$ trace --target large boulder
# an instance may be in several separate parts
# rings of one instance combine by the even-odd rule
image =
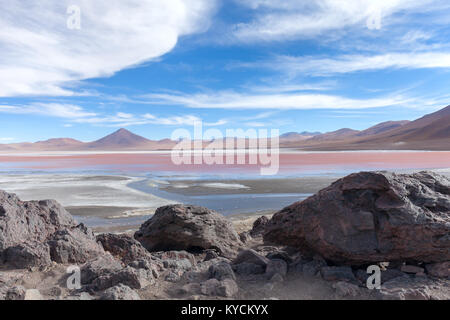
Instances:
[[[83,263],[100,254],[104,254],[104,250],[97,242],[91,231],[82,224],[77,224],[69,213],[57,202],[53,200],[33,201],[22,201],[15,195],[0,191],[0,264],[5,264],[10,267],[20,268],[35,267],[42,267],[48,265],[53,261],[60,263]]]
[[[97,236],[97,241],[101,243],[105,251],[109,252],[115,257],[119,259],[126,264],[136,261],[141,260],[146,260],[150,261],[154,259],[149,251],[143,247],[139,242],[132,237],[128,235],[124,234],[101,234]]]
[[[157,209],[155,215],[141,226],[140,230],[135,233],[135,237],[144,247],[150,251],[187,250],[195,250],[216,249],[222,256],[231,257],[235,255],[237,250],[242,244],[230,221],[218,213],[203,207],[178,205],[172,205],[163,207]]]
[[[397,174],[385,172],[361,172],[346,177],[337,181],[327,188],[302,202],[298,202],[276,213],[267,225],[264,240],[268,243],[286,245],[298,248],[305,254],[318,253],[328,260],[338,264],[362,264],[389,261],[419,261],[428,263],[450,261],[450,179],[430,172],[424,172],[413,174]]]

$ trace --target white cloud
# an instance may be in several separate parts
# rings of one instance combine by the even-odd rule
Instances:
[[[45,1],[23,0],[11,0],[0,9],[0,49],[1,53],[0,66],[0,96],[37,95],[70,95],[74,92],[67,88],[74,82],[86,79],[109,76],[121,70],[160,57],[174,48],[180,36],[192,34],[206,30],[216,6],[216,0],[115,0],[103,1],[81,0],[49,0]],[[67,28],[67,7],[74,4],[81,8],[81,30],[72,30]]]
[[[90,117],[96,116],[96,113],[86,111],[82,107],[75,105],[70,104],[48,103],[34,103],[27,105],[16,105],[12,106],[8,105],[0,106],[0,113],[21,114],[31,114],[61,118],[72,119]]]
[[[119,112],[113,115],[108,115],[86,111],[86,110],[79,106],[70,104],[44,103],[34,103],[27,105],[0,105],[0,113],[32,115],[38,115],[50,117],[62,118],[69,122],[62,125],[65,127],[72,127],[74,123],[85,124],[89,124],[101,126],[120,127],[125,127],[135,125],[155,124],[156,125],[174,126],[193,125],[197,122],[202,121],[204,126],[220,126],[228,123],[228,119],[220,119],[215,122],[205,122],[199,117],[192,115],[180,115],[176,116],[160,117],[147,113],[143,115]]]
[[[249,22],[237,24],[234,29],[234,35],[238,40],[246,42],[257,41],[267,41],[314,37],[332,31],[338,31],[350,27],[357,27],[375,29],[382,28],[388,18],[396,14],[423,11],[432,9],[436,10],[445,5],[445,1],[439,0],[395,0],[385,1],[363,0],[292,0],[288,1],[282,0],[237,0],[235,1],[254,10],[255,14],[254,18]]]
[[[210,122],[205,122],[199,117],[192,115],[185,115],[164,117],[160,117],[150,114],[138,115],[119,113],[113,115],[81,118],[73,119],[73,123],[81,123],[111,127],[124,127],[140,125],[146,125],[150,124],[168,126],[192,126],[197,122],[202,121],[204,126],[218,126],[226,124],[227,120],[222,119],[212,123]]]
[[[362,71],[370,71],[386,69],[422,69],[445,68],[450,68],[450,53],[442,52],[424,52],[422,53],[413,52],[409,53],[388,53],[368,56],[366,55],[344,55],[331,58],[297,57],[284,56],[276,58],[274,61],[260,63],[256,63],[252,66],[263,66],[280,70],[290,74],[325,75],[347,73]]]
[[[232,92],[219,92],[208,94],[175,95],[167,94],[149,94],[141,98],[146,98],[147,103],[154,104],[174,105],[192,108],[217,109],[264,109],[285,110],[298,109],[296,110],[323,109],[358,109],[382,107],[406,104],[412,100],[399,96],[361,100],[331,95],[319,94],[244,94]]]

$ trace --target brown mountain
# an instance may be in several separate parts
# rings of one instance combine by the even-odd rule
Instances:
[[[381,123],[374,126],[370,128],[360,132],[355,135],[359,137],[370,136],[382,133],[391,130],[404,126],[404,125],[409,123],[411,122],[406,120],[404,121],[390,121]]]
[[[85,149],[108,150],[127,149],[134,149],[145,148],[153,144],[155,142],[135,134],[127,130],[122,128],[111,134],[105,137],[100,139],[93,142],[88,143],[82,147]]]
[[[19,143],[4,145],[0,145],[0,150],[11,151],[39,151],[43,150],[48,151],[71,150],[77,149],[85,143],[74,139],[68,138],[58,138],[56,139],[51,139],[43,141],[39,141],[34,143],[29,143],[27,142],[23,143]]]
[[[310,139],[303,144],[298,146],[303,149],[320,150],[355,150],[359,149],[364,150],[380,150],[384,149],[389,150],[450,150],[450,105],[445,108],[411,122],[384,123],[361,132],[352,137],[349,137],[340,141],[316,143]]]
[[[312,137],[305,133],[290,133],[280,136],[280,147],[295,148],[306,150],[426,150],[450,150],[450,106],[439,111],[428,115],[414,121],[394,121],[384,122],[362,131],[353,130],[347,128],[323,134],[314,133]],[[32,143],[21,143],[0,145],[0,151],[9,152],[67,151],[117,151],[121,150],[130,151],[171,150],[176,142],[166,139],[158,141],[149,140],[125,129],[121,129],[95,142],[86,143],[69,138],[53,139]],[[205,140],[204,144],[209,144]]]

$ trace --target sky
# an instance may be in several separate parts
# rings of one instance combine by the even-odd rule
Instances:
[[[412,120],[450,105],[450,2],[438,0],[186,0],[45,0],[10,0],[0,11],[0,143],[33,142],[58,137],[69,137],[84,141],[93,141],[122,127],[151,139],[166,139],[177,129],[184,128],[192,131],[194,122],[202,121],[205,128],[214,128],[224,132],[228,129],[279,129],[281,133],[311,131],[329,132],[342,128],[362,130],[381,122],[392,120]]]

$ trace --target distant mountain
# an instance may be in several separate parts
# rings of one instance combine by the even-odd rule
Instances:
[[[297,146],[300,148],[310,150],[409,150],[450,150],[450,106],[441,110],[423,117],[414,121],[388,122],[383,123],[353,135],[332,143],[325,141],[318,143],[310,139]]]
[[[0,145],[0,150],[4,150],[13,151],[15,150],[20,151],[39,151],[43,150],[48,151],[71,150],[77,149],[85,143],[74,139],[68,138],[57,138],[55,139],[51,139],[43,141],[39,141],[35,143],[19,143],[4,145]]]
[[[74,139],[68,138],[61,138],[57,139],[51,139],[44,141],[40,141],[33,144],[33,146],[38,148],[41,147],[49,147],[53,148],[68,147],[79,146],[83,145],[83,142]]]
[[[393,147],[396,146],[410,146],[413,148],[420,147],[424,149],[433,148],[450,150],[450,106],[448,106],[441,110],[423,117],[417,120],[410,122],[392,130],[389,130],[380,134],[374,135],[361,140],[357,141],[358,144],[380,144]]]
[[[355,135],[359,137],[370,136],[382,133],[391,130],[401,127],[411,122],[406,120],[404,121],[390,121],[381,123],[374,126],[370,128],[360,132]]]
[[[324,141],[335,140],[339,140],[355,136],[361,132],[356,130],[345,128],[339,130],[319,135],[313,137],[308,141],[315,141],[313,142]]]
[[[154,142],[145,138],[135,134],[127,130],[122,128],[111,134],[105,137],[93,142],[87,143],[83,148],[102,150],[130,149],[136,149],[142,147],[147,147],[153,144]]]
[[[280,135],[280,141],[283,142],[298,141],[305,140],[310,138],[322,134],[319,132],[307,132],[305,131],[300,133],[296,132],[290,132]]]
[[[302,132],[290,132],[280,135],[281,138],[293,138],[299,136],[314,136],[322,134],[321,132],[309,132],[306,131]]]
[[[441,110],[423,117],[414,121],[392,121],[384,122],[362,131],[346,128],[323,134],[316,132],[289,132],[280,136],[280,146],[286,148],[295,148],[303,150],[395,150],[450,150],[450,106]],[[134,151],[171,150],[177,142],[167,139],[156,141],[150,140],[124,129],[120,129],[105,137],[95,141],[86,143],[68,138],[53,139],[31,143],[0,144],[0,151],[7,152],[71,151]],[[204,141],[202,145],[207,145],[211,142]],[[244,143],[248,145],[249,141],[245,138]]]

